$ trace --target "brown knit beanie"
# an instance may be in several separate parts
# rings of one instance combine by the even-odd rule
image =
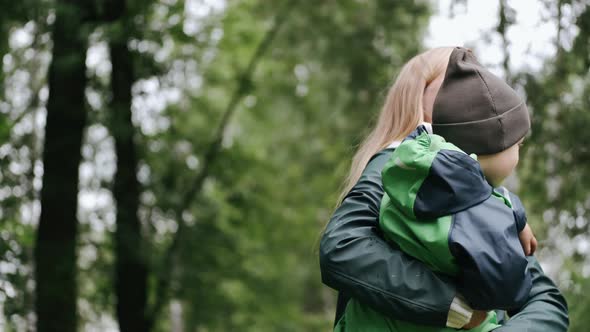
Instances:
[[[493,74],[480,64],[470,50],[460,47],[456,47],[451,54],[443,82],[434,102],[432,120],[434,133],[443,137],[469,154],[492,154],[505,150],[518,142],[528,131],[530,127],[529,114],[525,103],[510,86],[501,79]]]

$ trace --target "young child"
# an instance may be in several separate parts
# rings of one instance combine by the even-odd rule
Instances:
[[[530,127],[529,115],[525,104],[507,84],[480,65],[468,49],[457,48],[452,51],[444,79],[434,103],[432,128],[427,124],[420,126],[397,147],[382,171],[382,181],[385,192],[380,209],[380,226],[385,238],[405,252],[423,262],[433,270],[456,278],[459,291],[472,308],[479,310],[508,309],[519,308],[526,300],[531,287],[524,247],[530,248],[529,239],[519,239],[519,233],[525,228],[526,218],[520,200],[503,189],[495,189],[514,169],[518,161],[519,146]],[[456,329],[418,325],[400,320],[389,319],[353,299],[348,304],[344,315],[334,330],[339,331],[451,332]],[[491,331],[499,326],[495,311],[489,311],[484,322],[469,331],[484,332]],[[410,277],[394,275],[390,278]]]

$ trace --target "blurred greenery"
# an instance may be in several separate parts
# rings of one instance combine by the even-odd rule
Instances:
[[[402,63],[423,49],[423,40],[434,6],[428,1],[393,0],[289,1],[235,0],[219,1],[187,0],[125,1],[123,17],[113,0],[87,0],[83,23],[89,32],[86,65],[86,111],[88,115],[81,155],[78,194],[78,285],[78,330],[117,330],[115,267],[118,252],[114,235],[120,226],[113,189],[117,165],[112,86],[113,73],[109,50],[112,43],[125,39],[134,83],[131,88],[132,139],[137,156],[138,208],[127,211],[138,216],[142,265],[147,269],[145,312],[152,314],[155,331],[325,331],[331,327],[335,306],[335,293],[321,284],[316,250],[318,236],[331,213],[355,148],[374,120],[386,90]],[[554,14],[550,19],[565,30],[563,12],[573,13],[576,35],[571,45],[558,38],[555,42],[556,56],[546,60],[541,72],[510,71],[504,61],[505,77],[526,95],[534,123],[519,165],[517,189],[529,211],[529,219],[541,243],[539,258],[567,296],[571,309],[571,331],[587,331],[590,279],[588,228],[590,152],[584,142],[589,141],[590,75],[590,14],[586,1],[540,1]],[[42,155],[49,89],[47,74],[53,51],[51,31],[60,0],[27,0],[3,5],[0,19],[0,169],[0,328],[9,331],[35,331],[33,257],[39,213],[43,165]],[[516,21],[507,1],[501,1],[506,11],[496,30],[508,48],[506,33]]]

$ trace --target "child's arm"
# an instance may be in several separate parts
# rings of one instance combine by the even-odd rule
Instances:
[[[451,251],[460,267],[459,283],[460,291],[474,308],[483,310],[498,309],[505,310],[519,308],[526,302],[531,288],[531,277],[527,270],[527,261],[519,237],[517,224],[522,221],[517,219],[513,210],[497,197],[493,195],[482,203],[458,213],[453,216],[453,225],[449,234],[449,243]]]
[[[530,227],[527,223],[527,218],[525,209],[519,197],[500,186],[501,191],[503,191],[505,197],[508,197],[513,209],[513,214],[514,214],[517,226],[517,230],[519,233],[519,239],[526,256],[530,256],[534,254],[536,250],[537,246],[537,241]]]

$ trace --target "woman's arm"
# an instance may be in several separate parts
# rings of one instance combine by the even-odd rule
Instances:
[[[569,325],[568,310],[567,304],[565,299],[552,281],[544,273],[539,263],[533,256],[528,256],[529,270],[532,276],[533,284],[527,303],[517,312],[501,327],[493,331],[496,332],[507,332],[540,331],[563,332],[567,331]]]
[[[456,288],[451,280],[433,272],[421,262],[408,256],[385,241],[379,232],[379,223],[378,219],[380,202],[384,193],[381,182],[381,170],[391,155],[392,149],[386,149],[374,156],[367,166],[359,180],[333,215],[322,237],[320,245],[320,264],[323,283],[354,298],[385,315],[394,319],[401,319],[417,323],[445,327],[449,318],[449,311],[456,294]],[[453,317],[466,323],[471,315],[471,310],[466,312],[457,307],[458,313],[454,311],[452,316],[463,315],[461,318]]]
[[[321,240],[320,249],[320,264],[323,282],[342,293],[355,298],[392,319],[402,319],[418,323],[444,327],[447,320],[461,321],[471,314],[470,308],[463,310],[456,297],[456,288],[452,281],[431,271],[420,262],[406,255],[383,240],[378,227],[379,204],[384,192],[381,183],[381,170],[391,155],[392,149],[386,149],[377,154],[369,163],[359,181],[343,201],[332,217]],[[530,331],[566,331],[569,324],[565,299],[549,278],[545,276],[537,261],[529,257],[529,266],[532,276],[532,289],[526,303],[504,326],[495,331],[502,332]],[[454,309],[449,310],[452,300]]]

